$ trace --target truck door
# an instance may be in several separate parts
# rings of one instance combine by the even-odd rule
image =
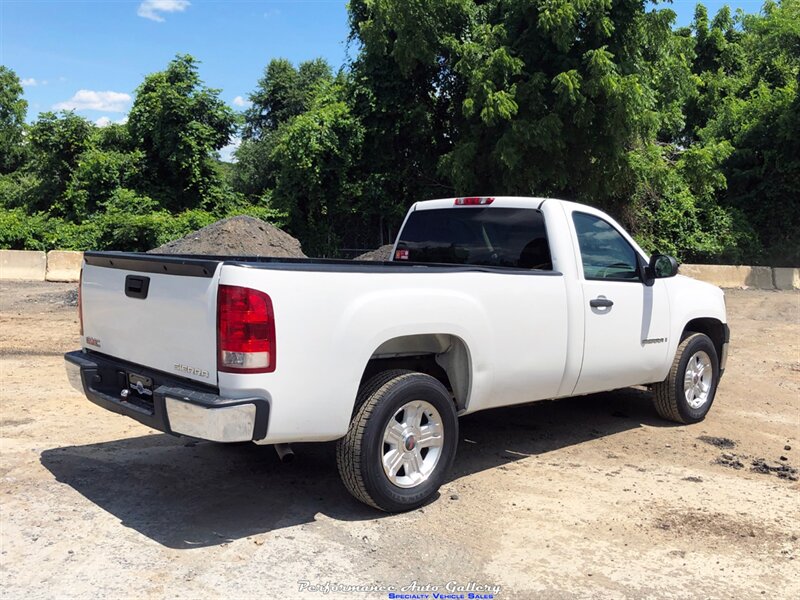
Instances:
[[[574,394],[582,394],[653,382],[661,378],[667,357],[669,329],[669,304],[664,282],[658,279],[653,286],[647,286],[642,282],[640,266],[644,260],[637,251],[614,225],[600,216],[586,212],[573,211],[572,221],[580,255],[581,282],[585,315],[584,348],[582,366]]]

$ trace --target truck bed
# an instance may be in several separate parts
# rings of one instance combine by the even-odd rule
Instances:
[[[90,352],[214,388],[227,399],[259,396],[270,400],[270,427],[265,442],[318,441],[338,438],[346,427],[360,380],[371,358],[408,354],[410,340],[419,340],[420,352],[434,355],[447,354],[466,374],[459,392],[461,410],[468,411],[556,396],[562,381],[567,347],[567,304],[565,279],[559,272],[503,267],[285,258],[169,255],[111,252],[86,252],[81,288],[84,324],[83,349]],[[275,341],[269,355],[274,371],[260,374],[233,373],[218,369],[218,292],[223,286],[259,290],[269,296],[274,307]]]

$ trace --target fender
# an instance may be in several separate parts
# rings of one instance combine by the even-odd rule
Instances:
[[[494,354],[494,337],[491,333],[491,323],[484,309],[474,297],[456,291],[438,290],[411,290],[397,291],[377,291],[358,297],[344,313],[334,336],[352,336],[354,331],[364,331],[364,338],[357,342],[357,346],[363,349],[356,359],[350,365],[351,371],[347,378],[350,384],[351,398],[355,399],[361,377],[368,363],[378,349],[389,342],[403,337],[425,335],[448,335],[459,339],[466,348],[469,359],[468,369],[470,385],[464,404],[469,406],[473,398],[483,396],[492,387],[492,370],[489,358]],[[407,308],[425,306],[425,320],[420,322],[418,313]],[[346,417],[348,423],[353,409],[351,401],[350,410]],[[463,324],[469,324],[468,330]]]
[[[681,275],[677,276],[668,281],[667,287],[670,301],[671,317],[671,327],[669,343],[668,358],[663,370],[663,377],[667,376],[679,344],[681,340],[681,335],[690,321],[697,319],[715,319],[723,325],[727,323],[726,309],[724,299],[724,292],[716,286]]]

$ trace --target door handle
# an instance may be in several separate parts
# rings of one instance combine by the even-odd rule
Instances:
[[[589,302],[590,307],[595,308],[609,308],[613,306],[613,301],[604,297],[598,297],[600,298],[591,299]]]

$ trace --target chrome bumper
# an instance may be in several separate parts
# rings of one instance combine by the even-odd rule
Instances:
[[[269,409],[268,400],[256,397],[237,399],[220,397],[215,388],[199,385],[122,361],[77,351],[65,354],[67,377],[72,387],[84,395],[92,402],[110,411],[130,417],[152,428],[169,434],[219,442],[236,442],[260,440],[266,437]],[[128,373],[149,377],[152,382],[152,389],[143,395],[127,387]]]
[[[180,399],[169,396],[165,396],[166,409],[170,427],[173,432],[182,435],[218,442],[234,442],[249,441],[253,439],[256,415],[256,406],[250,403],[218,408],[209,408],[190,403]]]

